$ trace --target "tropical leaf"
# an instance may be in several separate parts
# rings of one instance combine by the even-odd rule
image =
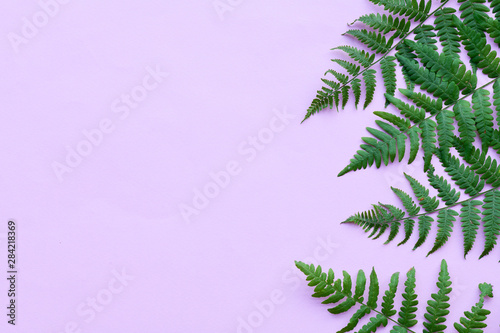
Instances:
[[[321,267],[322,266],[295,261],[297,268],[304,273],[309,286],[314,287],[313,297],[325,299],[321,302],[328,305],[328,311],[334,315],[351,312],[349,321],[346,326],[336,332],[348,332],[356,329],[360,332],[375,332],[381,327],[392,326],[391,332],[414,332],[411,328],[418,324],[419,320],[417,316],[419,308],[416,291],[416,272],[413,267],[407,272],[404,284],[404,291],[401,295],[402,300],[398,312],[395,308],[395,302],[398,295],[399,273],[394,273],[384,294],[381,305],[377,304],[378,296],[381,292],[378,278],[375,268],[371,270],[369,282],[363,270],[359,270],[354,285],[355,293],[352,292],[353,282],[348,272],[342,271],[342,278],[335,279],[335,275],[332,269],[325,273]],[[446,261],[442,260],[436,285],[437,290],[430,295],[423,317],[424,333],[441,332],[447,330],[446,317],[449,313],[450,302],[450,294],[453,288]],[[468,332],[483,333],[483,328],[487,327],[485,321],[490,312],[484,308],[487,297],[493,297],[493,288],[491,284],[481,283],[479,287],[479,300],[470,310],[465,312],[459,323],[454,323],[454,328],[462,333]],[[361,319],[367,316],[371,316],[362,327],[359,323]]]

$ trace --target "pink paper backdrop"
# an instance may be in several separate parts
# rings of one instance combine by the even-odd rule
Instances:
[[[337,173],[346,165],[375,119],[370,110],[327,111],[299,124],[334,54],[329,48],[351,42],[342,34],[359,15],[379,9],[365,1],[318,0],[309,2],[224,0],[218,1],[96,1],[28,0],[0,3],[1,95],[3,110],[0,115],[0,238],[1,277],[6,269],[6,224],[12,218],[18,225],[17,325],[13,328],[2,314],[0,332],[214,332],[331,332],[344,326],[349,316],[333,317],[319,301],[309,297],[312,292],[294,266],[294,260],[314,261],[339,273],[344,269],[355,275],[358,269],[376,267],[383,289],[393,272],[417,268],[418,290],[422,304],[434,290],[441,258],[447,258],[454,284],[451,320],[455,320],[478,299],[477,283],[488,281],[499,285],[499,249],[478,262],[483,240],[479,240],[466,261],[462,257],[462,237],[457,227],[447,246],[426,259],[432,240],[413,253],[410,244],[403,246],[368,240],[359,228],[339,224],[344,218],[377,202],[398,203],[389,186],[408,188],[401,175],[404,171],[422,180],[421,166],[392,165],[379,170],[371,169],[337,178]],[[3,279],[0,290],[2,308],[7,307],[7,281]],[[382,90],[378,90],[373,106],[383,105]],[[500,309],[499,300],[491,299],[486,307]],[[497,328],[500,322],[498,314],[487,322]]]

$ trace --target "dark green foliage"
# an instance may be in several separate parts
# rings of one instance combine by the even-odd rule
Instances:
[[[359,270],[353,286],[353,279],[346,271],[342,271],[342,277],[336,278],[332,269],[324,272],[321,266],[295,261],[297,268],[304,273],[309,286],[314,287],[313,297],[323,299],[322,304],[329,304],[328,311],[334,315],[348,312],[352,313],[347,325],[336,333],[347,332],[357,329],[358,332],[375,332],[381,327],[392,326],[391,332],[414,332],[411,328],[418,324],[417,314],[419,303],[416,292],[416,272],[413,267],[407,272],[401,304],[398,312],[395,305],[395,300],[398,293],[399,273],[393,274],[380,304],[377,302],[380,291],[378,276],[373,268],[368,282],[364,270]],[[449,295],[453,289],[446,261],[442,260],[436,285],[438,291],[431,294],[425,309],[423,325],[425,333],[446,331],[446,317],[449,313],[450,301]],[[482,333],[486,325],[484,321],[490,312],[484,309],[485,297],[493,297],[492,284],[483,283],[479,285],[480,294],[478,303],[470,310],[465,312],[459,323],[455,323],[454,327],[461,333],[469,332]],[[367,323],[360,328],[359,320],[367,316]],[[474,331],[467,330],[467,327],[476,327]]]
[[[384,53],[388,51],[392,46],[393,41],[392,37],[387,40],[385,36],[381,33],[376,33],[371,31],[367,31],[365,28],[361,30],[349,30],[344,34],[350,35],[354,37],[364,44],[368,46],[371,50],[377,53]]]
[[[434,244],[428,255],[444,246],[458,222],[462,230],[464,242],[464,257],[468,254],[479,235],[484,238],[485,246],[481,257],[489,254],[496,245],[500,229],[500,199],[497,194],[500,183],[500,130],[495,128],[500,125],[500,78],[500,59],[491,44],[492,38],[500,47],[500,0],[458,0],[459,10],[444,6],[449,0],[443,0],[431,14],[429,0],[370,0],[385,8],[385,13],[363,15],[356,21],[366,27],[347,31],[366,45],[359,48],[344,46],[335,49],[345,51],[353,61],[333,59],[345,74],[334,69],[327,71],[328,79],[324,79],[325,86],[320,90],[308,111],[306,118],[324,108],[347,107],[351,88],[353,92],[356,107],[364,96],[363,109],[372,103],[377,87],[375,65],[379,64],[385,90],[385,111],[373,111],[378,118],[373,126],[365,128],[370,135],[363,137],[360,148],[337,176],[372,166],[378,168],[402,161],[406,156],[409,164],[421,156],[423,160],[423,171],[427,173],[428,185],[405,174],[414,193],[409,194],[399,189],[391,188],[401,200],[403,209],[380,202],[370,210],[354,214],[343,222],[357,224],[375,240],[388,232],[386,243],[392,242],[404,230],[403,240],[397,245],[406,244],[418,229],[418,238],[413,249],[421,247],[427,240],[432,227],[438,229]],[[478,76],[493,78],[478,87]],[[372,317],[371,330],[381,323],[380,318]],[[400,69],[406,83],[396,81],[396,75]],[[429,195],[431,186],[438,196]]]
[[[455,26],[453,24],[453,14],[457,11],[452,8],[443,8],[435,13],[436,18],[434,22],[435,26],[435,30],[437,31],[437,36],[443,48],[442,51],[447,57],[455,59],[459,59],[460,47],[460,38],[457,31]]]
[[[396,58],[391,56],[387,56],[382,59],[380,63],[381,65],[382,75],[384,80],[384,84],[386,89],[386,96],[394,96],[396,89],[396,69],[395,71],[396,64],[395,62]],[[386,106],[390,103],[386,100]]]

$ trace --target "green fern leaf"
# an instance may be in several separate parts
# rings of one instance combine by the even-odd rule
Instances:
[[[358,332],[359,333],[367,333],[374,332],[381,326],[385,327],[386,326],[388,322],[387,318],[379,314],[377,314],[377,315],[371,318],[369,322],[362,327]]]
[[[408,130],[412,126],[410,121],[408,119],[404,119],[395,115],[391,113],[380,111],[375,111],[372,113],[383,119],[398,127],[401,132]]]
[[[492,10],[492,13],[495,14],[495,17],[497,21],[500,19],[500,0],[487,0],[491,3],[490,6]]]
[[[470,164],[470,167],[476,174],[481,175],[481,179],[485,180],[486,184],[490,184],[494,187],[500,186],[500,167],[498,164],[496,159],[493,159],[489,156],[487,154],[488,151],[481,151],[473,146],[466,146],[459,138],[455,138],[454,142],[454,146],[465,161]]]
[[[409,195],[405,192],[399,189],[392,187],[391,188],[395,194],[399,197],[403,204],[409,216],[413,216],[417,215],[420,210],[420,207],[416,205],[410,195]]]
[[[448,308],[450,307],[449,301],[450,299],[449,295],[452,291],[450,278],[446,261],[442,259],[441,267],[437,284],[436,284],[439,289],[438,293],[433,293],[431,296],[432,300],[427,301],[428,307],[426,308],[427,312],[423,315],[427,321],[423,323],[424,327],[423,333],[430,333],[443,332],[447,328],[445,324],[446,318],[445,316],[449,314]]]
[[[422,45],[425,45],[436,51],[437,47],[435,44],[438,42],[434,39],[437,35],[433,32],[434,28],[432,25],[420,25],[422,26],[418,26],[414,29],[415,37],[415,41]]]
[[[462,225],[462,229],[464,238],[464,259],[468,253],[471,249],[476,239],[477,231],[479,227],[481,219],[479,215],[481,212],[476,206],[482,205],[482,202],[478,200],[469,200],[462,203],[461,213],[460,216]]]
[[[475,75],[462,64],[459,58],[448,57],[445,53],[439,53],[429,46],[414,42],[406,39],[405,42],[415,52],[422,63],[426,68],[435,73],[437,78],[441,78],[444,80],[454,82],[462,92],[464,94],[470,94],[475,90],[477,83],[477,76]]]
[[[417,295],[415,292],[416,283],[415,273],[415,269],[413,268],[408,271],[407,275],[407,279],[405,282],[405,291],[402,295],[403,299],[401,308],[399,314],[398,323],[405,328],[409,328],[415,326],[418,321],[414,319],[416,316],[415,312],[418,310],[417,307],[418,304]]]
[[[499,127],[500,125],[500,81],[496,79],[493,85],[493,101],[494,99],[493,105],[495,106],[496,114],[496,120]]]
[[[343,74],[340,73],[333,70],[328,70],[325,74],[325,75],[329,73],[335,76],[335,77],[339,82],[340,84],[334,85],[336,86],[330,86],[336,90],[338,90],[341,86],[342,83],[342,85],[347,84],[348,80],[349,82],[349,78],[347,75]],[[325,82],[324,80],[323,82]]]
[[[454,216],[460,215],[455,211],[451,209],[445,209],[438,212],[438,230],[434,245],[427,255],[429,255],[433,253],[443,246],[448,240],[450,235],[453,230],[453,224],[456,220]]]
[[[453,15],[450,15],[456,12],[456,10],[452,8],[447,7],[440,10],[435,13],[436,18],[434,22],[436,31],[442,46],[442,53],[453,59],[459,59],[460,47],[460,37],[458,36],[458,32],[453,24]]]
[[[435,188],[438,192],[438,197],[442,198],[446,205],[450,206],[454,204],[459,200],[460,196],[460,192],[457,192],[454,188],[453,190],[451,186],[448,182],[444,177],[440,177],[434,174],[434,167],[430,164],[427,174],[430,185]]]
[[[356,30],[349,30],[344,34],[350,35],[354,37],[364,44],[369,48],[376,53],[385,53],[389,51],[392,46],[393,41],[392,37],[387,40],[383,34],[379,33],[378,34],[372,31],[367,31],[366,29]]]
[[[445,170],[451,177],[460,188],[464,190],[466,194],[473,196],[477,195],[484,187],[484,181],[479,178],[470,167],[465,166],[454,156],[450,155],[445,159],[438,152],[438,156]]]
[[[390,317],[396,314],[397,312],[394,308],[394,299],[396,295],[397,289],[399,282],[399,273],[394,273],[391,277],[389,285],[389,289],[385,291],[385,295],[383,296],[382,309],[382,314],[387,317]]]
[[[428,13],[430,12],[432,1],[421,0],[419,4],[416,0],[369,0],[373,3],[384,7],[384,9],[394,14],[398,14],[402,16],[406,16],[409,20],[410,19],[417,21],[424,21],[427,17]]]
[[[398,242],[398,246],[405,244],[410,238],[413,232],[415,223],[413,219],[405,219],[404,222],[405,237],[399,244]]]
[[[483,150],[486,150],[490,143],[492,135],[493,129],[493,116],[491,115],[493,112],[490,107],[491,105],[489,98],[489,91],[484,89],[478,89],[473,95],[472,100],[474,111],[476,126],[480,138],[481,138]]]
[[[420,107],[431,115],[435,115],[443,109],[443,103],[441,98],[434,99],[422,93],[418,93],[407,89],[399,89],[401,93],[407,97],[415,103],[419,107]]]
[[[484,24],[487,28],[487,32],[497,45],[500,45],[500,23],[497,18],[497,20],[490,18],[489,17],[487,23]],[[498,0],[493,0],[496,1]]]
[[[496,51],[491,51],[491,45],[487,43],[486,39],[480,32],[468,27],[455,16],[454,15],[453,21],[459,32],[462,43],[470,59],[471,64],[476,67],[482,69],[484,74],[491,78],[497,78],[500,74],[500,67],[499,69],[500,58],[496,57]]]
[[[354,329],[358,324],[360,319],[364,318],[363,317],[371,312],[371,310],[368,306],[364,305],[361,305],[359,309],[353,314],[349,321],[348,325],[347,325],[342,329],[338,331],[337,332],[337,333],[341,333],[348,332]]]
[[[470,147],[475,140],[476,134],[476,128],[475,123],[474,116],[470,107],[470,102],[463,100],[459,100],[455,105],[453,109],[454,115],[457,121],[458,125],[458,130],[460,134],[461,140],[465,148]]]
[[[375,54],[371,54],[363,50],[350,46],[340,46],[338,47],[333,48],[330,50],[334,50],[338,49],[343,51],[349,55],[352,59],[358,62],[364,67],[368,67],[373,63],[375,56]]]
[[[436,115],[438,136],[439,148],[444,155],[442,156],[447,156],[451,147],[453,146],[453,141],[454,135],[453,130],[455,129],[453,125],[454,121],[453,116],[453,112],[448,110],[444,110]]]
[[[480,257],[481,258],[488,254],[493,248],[497,242],[497,238],[500,233],[500,190],[495,190],[486,193],[484,198],[483,211],[484,218],[483,219],[484,225],[485,239],[485,248]]]
[[[372,269],[370,276],[370,283],[369,288],[368,299],[366,305],[372,309],[376,309],[377,307],[377,303],[379,292],[379,284],[377,275],[374,269]]]
[[[349,274],[343,271],[343,279],[334,280],[334,272],[330,269],[327,275],[320,266],[309,265],[296,261],[297,268],[305,274],[308,285],[314,287],[313,297],[328,297],[323,304],[338,304],[333,308],[327,309],[332,313],[344,313],[356,307],[358,308],[350,318],[348,325],[338,332],[347,332],[357,328],[360,319],[372,311],[376,313],[357,332],[376,332],[378,328],[387,326],[389,320],[394,323],[391,332],[401,333],[415,332],[409,329],[417,324],[416,317],[419,303],[417,299],[415,269],[410,269],[406,275],[405,288],[402,294],[402,302],[397,320],[393,319],[397,312],[394,308],[394,301],[397,294],[399,279],[399,273],[395,273],[391,276],[389,287],[385,292],[381,306],[381,310],[377,310],[377,305],[375,301],[372,309],[365,303],[362,296],[357,297],[347,292],[350,288],[351,283]],[[442,332],[446,329],[445,318],[449,313],[449,295],[452,290],[451,281],[446,263],[443,259],[436,285],[438,289],[427,302],[424,325],[426,333]],[[478,286],[480,291],[479,300],[470,311],[466,311],[460,322],[453,325],[459,332],[482,333],[482,328],[486,327],[485,319],[490,312],[484,308],[485,297],[493,297],[493,289],[491,284],[483,283]],[[373,294],[372,298],[375,299],[379,293],[380,289],[376,272],[372,269],[368,294]],[[365,294],[366,277],[361,269],[356,282],[360,295]]]
[[[354,96],[355,96],[355,107],[357,108],[358,105],[360,100],[361,94],[361,80],[357,78],[353,80],[352,80],[351,84]]]
[[[490,313],[490,311],[483,308],[484,306],[485,297],[493,297],[492,286],[491,284],[483,283],[478,286],[481,292],[479,301],[476,305],[472,307],[471,312],[467,311],[464,313],[465,317],[460,317],[460,324],[455,322],[454,326],[456,330],[460,333],[470,333],[483,332],[481,329],[486,327],[486,323],[484,323],[487,317]]]
[[[340,89],[341,85],[340,83],[330,80],[322,78],[321,80],[330,87],[335,90],[336,90]]]
[[[422,185],[415,179],[405,173],[404,175],[409,182],[415,195],[418,199],[421,206],[428,212],[435,210],[439,205],[439,200],[435,197],[430,198],[429,194],[429,190]]]
[[[396,58],[392,56],[385,56],[380,62],[383,80],[384,80],[384,85],[386,89],[386,95],[394,96],[396,89],[396,72],[395,70],[396,64],[395,62]],[[386,108],[389,103],[386,99]]]
[[[350,86],[348,85],[344,85],[341,90],[342,100],[342,110],[345,107],[349,99],[349,92]]]
[[[420,108],[416,108],[416,107],[406,103],[399,99],[393,96],[386,94],[385,96],[387,101],[396,107],[400,112],[404,116],[410,120],[415,123],[419,123],[425,119],[425,111]]]
[[[376,86],[376,82],[375,75],[376,71],[372,69],[367,69],[369,70],[364,71],[362,75],[364,80],[366,92],[366,96],[364,106],[364,110],[370,104],[373,99],[374,94]]]
[[[402,37],[410,31],[411,22],[404,19],[396,18],[390,15],[388,16],[384,14],[383,15],[377,14],[370,14],[364,15],[355,21],[360,21],[384,34],[394,31],[393,38]]]
[[[484,31],[484,24],[488,18],[487,12],[489,12],[489,8],[483,4],[486,0],[457,0],[458,3],[462,3],[459,9],[462,13],[460,17],[463,21],[464,24],[470,27],[475,30],[480,31]]]
[[[458,99],[459,93],[458,86],[453,82],[449,82],[445,80],[437,80],[436,74],[424,67],[420,67],[416,62],[403,56],[396,54],[397,59],[399,60],[401,64],[406,70],[410,76],[411,80],[417,84],[420,85],[421,89],[425,90],[432,94],[437,98],[442,98],[446,105],[453,104]]]
[[[413,250],[414,250],[420,247],[426,241],[431,228],[431,224],[434,220],[433,218],[427,215],[420,215],[418,219],[419,238],[413,248]]]
[[[338,64],[345,69],[346,69],[349,74],[354,76],[358,74],[360,70],[360,66],[355,64],[348,61],[343,60],[339,59],[332,59],[331,61],[336,63]],[[325,75],[330,72],[334,70],[328,70],[325,74]]]
[[[403,57],[404,57],[415,63],[416,63],[416,56],[406,43],[399,43],[396,47],[396,59],[398,56]],[[401,67],[401,69],[405,83],[406,83],[407,89],[413,91],[415,85],[411,78],[411,77],[408,71],[405,67]]]
[[[431,164],[432,157],[436,149],[435,145],[436,141],[435,136],[436,138],[435,128],[436,130],[436,123],[430,118],[423,121],[418,125],[421,130],[422,147],[424,151],[424,171],[427,171]]]

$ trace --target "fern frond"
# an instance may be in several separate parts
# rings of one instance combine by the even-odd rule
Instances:
[[[482,202],[478,200],[471,200],[463,202],[462,205],[461,212],[460,216],[462,225],[462,229],[464,238],[464,259],[468,253],[471,249],[476,239],[477,231],[479,227],[481,219],[479,215],[481,212],[476,206],[482,205]]]
[[[411,21],[406,21],[405,19],[395,18],[391,15],[383,15],[371,13],[372,14],[363,15],[355,21],[359,21],[379,31],[384,34],[394,31],[393,38],[402,37],[410,31]]]
[[[437,35],[442,46],[442,53],[453,59],[460,59],[459,53],[461,52],[460,47],[460,38],[456,29],[453,23],[453,15],[451,15],[457,11],[452,8],[447,7],[440,10],[435,13],[436,18],[434,22]]]
[[[454,326],[456,330],[460,333],[468,333],[483,332],[482,329],[488,326],[484,322],[488,316],[491,312],[483,308],[484,306],[485,297],[493,297],[493,288],[491,284],[483,283],[479,285],[480,292],[480,300],[476,305],[472,307],[470,312],[468,311],[464,312],[465,317],[460,317],[460,324],[455,322]]]
[[[375,70],[371,69],[367,69],[369,70],[364,71],[362,75],[364,80],[366,92],[365,102],[363,108],[366,109],[366,107],[370,104],[373,99],[376,87]]]
[[[334,50],[338,49],[344,51],[349,57],[358,62],[364,67],[368,67],[373,63],[375,56],[375,54],[371,54],[363,50],[350,46],[340,46],[333,48],[330,50]]]
[[[480,68],[484,74],[491,78],[497,78],[500,74],[500,67],[499,69],[500,58],[496,57],[497,51],[491,51],[491,45],[487,43],[486,39],[480,32],[468,27],[459,19],[455,16],[453,16],[453,24],[457,27],[463,45],[470,59],[471,64],[478,68]]]
[[[412,126],[411,122],[407,119],[404,119],[395,115],[391,113],[380,111],[374,111],[373,113],[379,117],[385,120],[398,127],[400,131],[405,131],[408,129]]]
[[[432,222],[434,222],[433,218],[427,215],[421,215],[419,216],[418,217],[418,225],[419,237],[413,248],[413,250],[417,249],[418,248],[425,243],[425,242],[430,231]]]
[[[396,69],[395,71],[396,64],[395,62],[396,58],[392,56],[385,56],[380,62],[383,80],[384,80],[384,85],[386,89],[386,95],[394,96],[396,89]],[[386,99],[386,108],[389,103]]]
[[[410,48],[406,43],[399,43],[396,47],[396,59],[398,56],[403,57],[404,57],[415,63],[416,63],[416,56]],[[411,78],[411,77],[408,71],[405,67],[400,67],[408,90],[413,90],[415,85]]]
[[[405,328],[412,327],[416,325],[418,321],[414,319],[416,316],[415,312],[418,310],[417,306],[418,304],[417,295],[415,291],[416,283],[415,273],[415,269],[411,268],[407,273],[407,279],[405,282],[405,291],[402,295],[403,299],[401,308],[399,314],[398,323]]]
[[[489,98],[489,91],[484,89],[479,89],[473,94],[472,99],[473,106],[476,125],[477,130],[482,143],[483,150],[487,149],[490,144],[491,139],[493,132],[493,119],[491,105]]]
[[[363,137],[362,139],[365,143],[360,146],[361,150],[358,150],[350,162],[338,175],[339,178],[349,172],[364,169],[375,164],[378,169],[383,162],[385,166],[394,161],[397,155],[400,162],[403,158],[406,151],[406,139],[410,138],[410,158],[409,163],[413,160],[418,152],[419,146],[418,133],[420,133],[420,129],[414,126],[404,132],[388,123],[376,119],[376,123],[383,131],[373,128],[368,127],[367,131],[375,137]]]
[[[428,212],[435,210],[439,205],[439,200],[435,197],[430,198],[429,194],[429,190],[422,185],[415,179],[405,173],[404,175],[409,182],[412,189],[415,195],[418,199],[421,206]]]
[[[354,76],[358,74],[360,70],[360,66],[345,60],[337,59],[331,59],[331,61],[336,63],[338,64],[345,69],[346,69],[349,74]],[[331,73],[333,70],[330,69],[325,72],[325,76],[327,73]]]
[[[483,212],[484,218],[483,218],[485,233],[485,248],[480,257],[481,258],[485,256],[490,253],[490,252],[496,244],[497,237],[500,233],[500,190],[495,190],[486,193],[483,206]]]
[[[436,35],[433,30],[434,30],[434,27],[430,25],[423,25],[419,26],[414,29],[415,37],[414,37],[417,42],[422,45],[425,45],[432,49],[436,50],[437,48],[436,44],[437,40],[433,39],[437,36]]]
[[[397,58],[408,73],[412,81],[421,86],[421,89],[426,90],[437,98],[442,98],[445,104],[448,105],[454,103],[458,99],[459,93],[458,86],[453,81],[449,82],[446,80],[438,80],[435,73],[431,72],[427,68],[419,66],[416,62],[403,56],[396,54]]]
[[[437,234],[433,248],[429,251],[427,255],[429,255],[433,253],[443,246],[447,241],[450,235],[453,230],[453,222],[457,221],[454,217],[459,215],[457,212],[451,209],[445,209],[439,211],[438,216],[438,229]]]
[[[346,105],[349,99],[349,92],[350,86],[348,85],[344,85],[341,90],[342,100],[342,107],[343,109]]]
[[[491,186],[496,187],[500,186],[500,167],[496,160],[487,155],[488,151],[482,151],[470,145],[466,146],[459,138],[455,138],[454,142],[454,146],[457,150],[462,158],[469,164],[471,169],[478,175],[481,175],[481,179],[485,180],[486,184],[491,184]]]
[[[436,123],[432,119],[428,118],[423,121],[418,125],[421,131],[422,147],[424,151],[424,172],[428,170],[431,164],[432,157],[437,148],[435,144],[437,140],[435,139],[436,135],[435,131],[436,127]]]
[[[449,154],[447,158],[443,158],[443,156],[438,153],[438,156],[445,170],[451,177],[460,188],[464,190],[466,194],[473,196],[477,195],[484,187],[485,182],[479,178],[479,177],[470,167],[466,166],[460,162],[457,158]]]
[[[333,70],[329,70],[324,74],[331,74],[338,80],[340,84],[339,84],[334,87],[332,85],[332,89],[333,88],[336,90],[340,89],[341,85],[346,85],[349,80],[349,76],[346,75]],[[323,82],[325,82],[324,80]]]
[[[422,93],[418,93],[411,90],[405,89],[399,89],[400,92],[415,103],[419,107],[420,107],[431,115],[435,115],[443,109],[443,103],[442,98],[434,99]]]
[[[313,297],[318,298],[329,297],[321,303],[334,305],[327,310],[334,314],[343,313],[357,308],[346,326],[336,333],[347,332],[357,328],[359,324],[359,320],[366,315],[373,313],[373,315],[366,324],[361,327],[357,332],[375,332],[381,327],[386,327],[390,322],[393,326],[391,332],[401,333],[416,332],[410,329],[418,323],[417,314],[419,304],[416,292],[416,273],[413,267],[406,274],[405,288],[402,294],[402,301],[399,313],[394,308],[394,301],[396,297],[399,281],[399,273],[394,273],[391,277],[388,288],[385,292],[380,311],[375,301],[369,304],[370,300],[375,300],[380,292],[380,288],[375,268],[371,270],[368,292],[368,300],[365,304],[364,297],[366,293],[366,275],[362,270],[358,271],[354,296],[352,292],[352,281],[350,275],[343,270],[342,278],[334,279],[335,273],[330,269],[327,273],[322,270],[321,266],[309,265],[299,261],[295,261],[296,267],[305,274],[309,286],[314,287]],[[442,260],[437,283],[437,293],[432,293],[431,298],[427,303],[426,311],[424,318],[425,333],[443,332],[446,328],[445,318],[449,313],[449,295],[452,290],[451,281],[446,261]],[[478,286],[480,291],[479,300],[471,310],[464,313],[465,318],[460,318],[460,323],[454,323],[454,327],[461,333],[483,333],[482,328],[486,328],[485,318],[491,313],[484,308],[485,297],[493,297],[493,288],[491,284],[483,283]],[[398,317],[394,318],[397,312]]]
[[[448,81],[454,82],[462,92],[465,95],[472,93],[475,89],[477,84],[477,77],[461,63],[460,59],[447,56],[445,53],[439,53],[429,46],[414,42],[409,40],[404,40],[412,50],[414,50],[417,56],[425,67],[436,74],[436,77]]]
[[[495,14],[496,21],[500,19],[500,0],[489,0],[487,1],[491,3],[490,6],[491,10],[492,8],[492,13]]]
[[[350,35],[354,37],[364,44],[369,48],[376,53],[380,53],[382,54],[388,52],[392,46],[393,38],[386,39],[385,35],[381,33],[376,33],[372,31],[369,31],[365,29],[351,29],[344,33]]]
[[[415,223],[413,219],[405,219],[404,222],[405,238],[397,245],[399,246],[405,244],[410,238],[413,232]]]
[[[450,313],[448,309],[450,306],[449,302],[450,298],[448,295],[452,292],[451,284],[452,285],[448,271],[446,260],[442,260],[438,280],[436,284],[439,289],[438,293],[433,293],[431,296],[432,300],[427,301],[428,305],[426,309],[427,311],[424,315],[426,322],[423,323],[424,327],[423,333],[431,333],[442,332],[447,328],[445,324],[446,320],[446,316]]]
[[[435,171],[434,167],[431,164],[428,170],[427,174],[430,185],[438,191],[438,197],[442,198],[446,205],[449,206],[455,204],[459,200],[460,196],[460,192],[458,192],[454,189],[451,186],[445,178],[435,175],[434,171]]]
[[[408,104],[397,98],[393,96],[389,95],[385,95],[387,101],[396,107],[400,112],[404,116],[408,119],[415,123],[419,123],[425,119],[425,111],[412,105]]]
[[[496,116],[496,121],[498,126],[500,126],[500,81],[496,79],[493,85],[493,101],[494,99],[493,105],[495,106]]]
[[[391,188],[395,194],[399,197],[409,215],[409,216],[413,216],[417,215],[421,208],[417,206],[413,200],[410,195],[409,195],[405,192],[399,189],[392,187]]]
[[[361,80],[357,78],[353,80],[352,80],[351,84],[354,96],[355,96],[355,107],[357,108],[358,105],[360,100],[361,94]]]
[[[468,26],[477,31],[484,31],[484,24],[488,19],[488,15],[485,13],[489,12],[489,8],[483,4],[486,0],[457,0],[458,3],[462,3],[459,9],[462,13],[460,17],[463,21],[464,24]]]
[[[470,107],[470,103],[464,100],[460,100],[455,104],[453,108],[454,116],[457,122],[458,126],[458,130],[460,134],[461,140],[464,148],[468,150],[468,146],[469,148],[475,140],[476,134],[476,128],[475,123],[474,116]]]
[[[419,4],[416,0],[369,0],[373,3],[377,5],[384,6],[384,9],[394,14],[398,14],[402,16],[406,16],[409,20],[410,19],[417,21],[424,21],[431,9],[432,1],[421,0]]]
[[[453,125],[454,121],[453,117],[454,115],[452,111],[444,110],[436,115],[437,127],[439,148],[445,157],[448,156],[449,151],[453,144],[454,133],[453,130],[455,129]]]

